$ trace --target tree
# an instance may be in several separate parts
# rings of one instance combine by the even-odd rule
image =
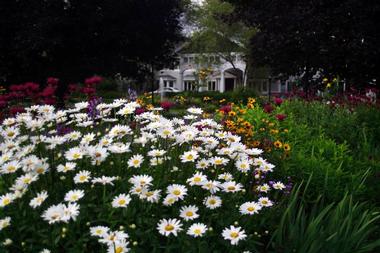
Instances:
[[[66,81],[77,81],[94,74],[113,75],[117,73],[142,79],[150,69],[152,65],[158,68],[168,65],[174,61],[174,48],[177,43],[182,40],[180,18],[183,12],[184,5],[182,0],[52,0],[46,1],[36,0],[26,1],[10,0],[0,2],[0,77],[7,83],[35,80],[42,80],[49,76],[56,76]]]
[[[235,64],[235,53],[239,52],[244,55],[246,54],[250,39],[255,32],[255,29],[248,28],[243,22],[233,17],[234,13],[234,6],[228,3],[218,0],[206,0],[200,5],[195,5],[191,14],[190,22],[193,24],[193,31],[190,38],[190,45],[189,50],[206,54],[215,54],[225,61],[229,62],[234,69],[237,70]]]
[[[326,75],[339,76],[347,79],[350,83],[361,85],[373,79],[378,80],[379,70],[378,62],[380,50],[379,44],[378,19],[380,7],[380,2],[367,0],[339,0],[333,1],[323,0],[281,1],[277,0],[271,1],[245,0],[228,0],[236,7],[236,15],[247,24],[253,27],[257,27],[258,31],[251,41],[250,56],[255,64],[260,66],[269,65],[274,74],[303,75],[306,88],[313,73],[320,71]]]

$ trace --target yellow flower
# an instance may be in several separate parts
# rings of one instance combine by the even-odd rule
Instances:
[[[282,147],[282,143],[281,142],[277,140],[277,141],[274,142],[274,146],[277,148],[281,148]]]
[[[230,116],[236,116],[236,112],[232,111],[231,111],[227,114]]]
[[[286,144],[283,145],[283,149],[286,151],[290,151],[291,149],[290,145],[286,143]]]

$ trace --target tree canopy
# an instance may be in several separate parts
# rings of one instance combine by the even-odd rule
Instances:
[[[245,0],[227,0],[235,6],[236,16],[247,24],[258,29],[257,33],[251,41],[250,50],[251,57],[256,65],[260,66],[267,65],[272,69],[273,74],[286,74],[290,75],[320,71],[327,75],[339,76],[359,86],[373,79],[378,80],[379,70],[378,60],[380,55],[379,38],[379,18],[380,2],[368,0],[338,0],[334,1],[324,0],[281,1],[277,0],[271,1]]]
[[[0,77],[5,83],[44,79],[48,76],[55,76],[68,81],[77,81],[94,74],[111,75],[118,73],[134,77],[143,75],[148,66],[155,66],[159,68],[173,62],[174,56],[174,48],[182,38],[180,19],[186,1],[176,0],[51,0],[47,1],[37,0],[24,1],[10,0],[0,2]]]
[[[234,13],[234,6],[221,0],[204,0],[202,5],[195,5],[192,10],[190,21],[192,22],[194,29],[191,35],[189,50],[196,52],[217,54],[223,59],[233,64],[235,57],[233,53],[240,52],[245,54],[251,37],[255,31],[247,26],[241,21],[233,17]]]

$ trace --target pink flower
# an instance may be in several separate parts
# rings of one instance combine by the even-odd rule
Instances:
[[[287,115],[283,114],[277,114],[276,117],[279,121],[284,121],[282,120],[286,119]]]
[[[85,84],[88,85],[95,85],[100,83],[103,79],[102,77],[98,76],[95,76],[85,79]]]
[[[271,113],[274,109],[272,105],[268,103],[269,104],[265,104],[263,108],[266,113]]]
[[[13,116],[18,115],[16,114],[21,113],[25,111],[25,109],[23,107],[19,106],[15,106],[11,108],[10,109],[10,114]]]
[[[224,113],[224,114],[228,114],[232,109],[232,106],[230,105],[224,105],[226,106],[222,106],[219,110],[220,111]]]
[[[169,101],[163,101],[163,103],[162,101],[160,105],[164,110],[168,110],[174,106],[174,103],[173,103]]]
[[[274,100],[274,103],[279,106],[280,105],[284,102],[283,101],[281,98],[276,97]]]
[[[140,107],[136,109],[135,112],[136,115],[139,115],[145,112],[145,109]]]
[[[59,81],[59,79],[54,77],[48,77],[47,80],[47,84],[53,85],[54,86],[58,85]]]

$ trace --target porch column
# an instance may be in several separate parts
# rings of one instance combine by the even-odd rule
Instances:
[[[220,89],[219,87],[220,92],[224,92],[225,90],[225,75],[224,71],[221,71],[220,87]]]
[[[180,70],[179,75],[179,86],[178,86],[180,91],[183,91],[184,89],[184,85],[183,81],[184,71]]]

